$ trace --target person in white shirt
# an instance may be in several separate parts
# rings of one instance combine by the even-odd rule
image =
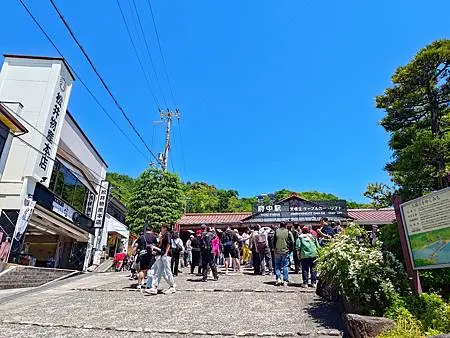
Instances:
[[[191,240],[195,237],[192,235],[191,234],[188,240],[187,240],[185,248],[185,252],[187,255],[187,262],[186,267],[188,263],[190,267],[191,263],[192,265],[192,251]]]

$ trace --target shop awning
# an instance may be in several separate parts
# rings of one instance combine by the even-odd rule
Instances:
[[[31,225],[39,229],[45,229],[49,233],[54,233],[58,235],[63,235],[74,239],[79,242],[87,242],[89,239],[89,233],[78,227],[57,214],[47,210],[40,205],[36,204],[33,214],[30,221]]]
[[[4,105],[4,104],[0,103],[0,121],[8,128],[14,133],[27,133],[28,131],[23,124],[21,124],[17,118],[10,112],[9,108]]]

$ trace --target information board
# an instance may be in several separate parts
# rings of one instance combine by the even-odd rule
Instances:
[[[450,267],[450,188],[447,188],[401,204],[401,212],[408,241],[408,245],[413,264],[414,269],[428,269],[435,268]]]

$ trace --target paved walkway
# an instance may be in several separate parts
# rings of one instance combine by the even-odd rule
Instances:
[[[125,273],[111,273],[83,275],[44,289],[29,290],[14,297],[4,298],[0,305],[0,337],[22,336],[33,337],[181,337],[243,336],[277,337],[323,337],[340,336],[343,330],[340,314],[335,305],[323,301],[317,297],[312,289],[302,289],[298,283],[291,286],[277,287],[273,285],[273,276],[252,276],[249,271],[242,274],[220,275],[219,281],[200,282],[200,277],[184,273],[176,277],[177,293],[169,295],[146,296],[135,288],[136,282],[127,280]],[[300,275],[293,275],[291,281],[300,283]]]

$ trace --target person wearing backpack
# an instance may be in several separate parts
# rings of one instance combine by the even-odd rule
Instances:
[[[200,260],[201,256],[200,247],[200,243],[202,231],[197,229],[195,237],[194,236],[191,240],[192,254],[191,271],[190,269],[191,274],[194,274],[195,267],[198,267],[198,272],[196,274],[201,275],[201,269]]]
[[[179,271],[179,266],[180,256],[181,254],[184,250],[184,246],[182,241],[179,237],[179,233],[175,232],[172,237],[171,242],[172,252],[171,269],[173,276],[177,276]]]
[[[228,268],[230,265],[230,255],[233,260],[234,263],[237,270],[240,271],[240,263],[238,259],[238,254],[236,246],[237,241],[238,243],[238,238],[235,232],[230,229],[232,228],[228,227],[222,236],[222,241],[224,249],[223,251],[224,255],[225,264],[225,273],[228,274]]]
[[[298,253],[301,258],[302,274],[303,282],[302,287],[315,287],[317,282],[316,261],[317,256],[318,252],[319,244],[316,237],[310,233],[310,227],[305,225],[302,229],[302,233],[297,240],[296,246]],[[309,273],[311,276],[311,283],[308,283],[309,277]]]
[[[274,238],[275,264],[276,285],[289,285],[289,274],[290,252],[295,249],[294,246],[295,246],[292,233],[287,229],[287,225],[284,221],[280,225],[279,229],[276,230]],[[281,269],[283,269],[283,281],[281,278]]]
[[[145,233],[140,236],[136,243],[137,245],[137,249],[139,253],[139,264],[138,283],[137,288],[140,289],[143,287],[144,283],[145,275],[146,277],[148,271],[155,261],[155,257],[152,253],[152,249],[151,249],[153,245],[157,246],[157,238],[151,226],[148,226]]]
[[[215,232],[213,232],[211,227],[210,227],[202,233],[201,237],[200,246],[201,250],[202,266],[202,276],[203,274],[202,282],[207,282],[208,270],[208,266],[209,266],[213,274],[215,282],[218,280],[218,274],[217,269],[215,263],[213,248],[213,244],[212,243],[216,236]]]
[[[259,256],[260,264],[260,274],[266,274],[266,264],[267,266],[267,274],[272,274],[272,262],[270,249],[268,239],[268,234],[266,230],[259,225],[257,225],[258,232],[253,238],[256,249]]]

